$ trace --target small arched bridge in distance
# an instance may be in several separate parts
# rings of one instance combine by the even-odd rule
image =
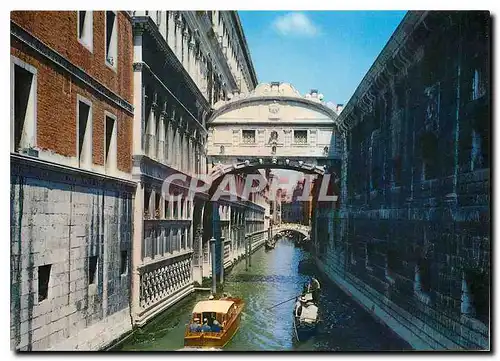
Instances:
[[[272,227],[272,238],[275,238],[289,232],[299,234],[303,236],[305,240],[310,240],[311,231],[311,227],[302,224],[294,223],[283,223],[275,227]]]

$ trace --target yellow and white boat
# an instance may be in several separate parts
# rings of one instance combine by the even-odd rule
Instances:
[[[196,304],[192,312],[192,316],[190,322],[185,331],[184,344],[185,347],[221,347],[225,346],[238,330],[244,305],[243,299],[230,297],[226,297],[218,300],[213,300],[201,301]],[[197,325],[198,320],[202,321],[206,320],[204,327],[192,327]],[[220,328],[213,332],[211,328],[219,328],[216,324],[220,325]]]

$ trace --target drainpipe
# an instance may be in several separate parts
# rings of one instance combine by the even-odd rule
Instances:
[[[212,237],[209,242],[210,242],[211,251],[212,271],[212,294],[215,294],[216,292],[216,262],[215,243],[216,241],[214,237]]]

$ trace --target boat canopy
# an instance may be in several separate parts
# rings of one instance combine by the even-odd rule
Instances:
[[[207,301],[202,301],[198,302],[194,308],[193,313],[199,313],[212,312],[226,314],[231,307],[234,303],[234,301],[224,300],[211,300]]]

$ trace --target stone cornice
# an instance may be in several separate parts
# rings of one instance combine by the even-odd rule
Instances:
[[[66,58],[54,50],[34,36],[13,21],[11,19],[11,36],[25,44],[63,70],[68,73],[73,77],[92,89],[103,97],[112,102],[120,108],[133,116],[134,109],[133,105],[90,75],[82,69],[71,62]]]
[[[33,157],[15,153],[11,153],[10,157],[11,171],[11,175],[41,179],[46,180],[50,180],[67,184],[89,186],[100,188],[106,188],[122,190],[127,188],[131,191],[136,188],[136,183],[132,181],[115,177],[78,168],[71,167]]]
[[[207,123],[208,126],[212,120],[227,112],[252,104],[265,103],[271,103],[276,102],[292,104],[299,104],[320,112],[332,119],[335,124],[338,124],[338,115],[331,109],[319,103],[311,101],[305,98],[282,96],[255,96],[241,99],[229,102],[223,105],[212,113]],[[266,123],[281,123],[280,119],[273,121],[266,121]]]

